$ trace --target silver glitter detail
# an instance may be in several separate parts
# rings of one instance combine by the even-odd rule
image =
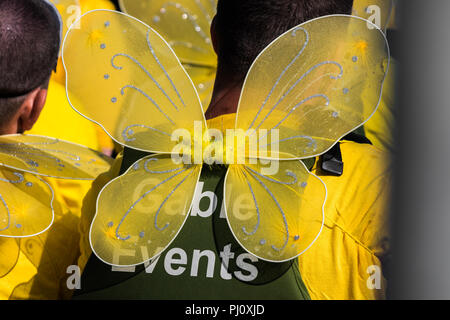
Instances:
[[[291,92],[301,81],[313,71],[321,66],[328,65],[335,65],[340,69],[340,73],[336,76],[330,75],[330,79],[336,80],[342,77],[343,73],[343,68],[339,63],[332,61],[324,61],[320,63],[319,63],[312,67],[299,78],[283,95],[271,109],[257,127],[252,134],[256,132],[263,124],[271,114],[278,106]],[[290,66],[286,67],[290,69]],[[279,82],[282,79],[280,78],[281,79],[277,81]],[[327,100],[329,98],[325,96]],[[276,87],[278,84],[277,82]]]
[[[151,44],[150,39],[150,30],[148,30],[147,35],[147,43],[151,53],[157,63],[161,69],[164,73],[167,79],[168,79],[177,95],[184,107],[186,107],[186,106],[182,98],[173,81],[170,77],[168,73],[156,55],[156,54]],[[178,110],[178,109],[175,105],[176,110]]]
[[[313,148],[313,152],[317,150],[317,141],[311,137],[310,136],[302,135],[296,135],[298,136],[294,136],[282,139],[278,141],[276,141],[270,144],[264,145],[263,147],[274,144],[275,143],[279,143],[295,139],[304,139],[309,140],[308,146],[309,148]]]
[[[0,193],[0,200],[3,204],[5,208],[6,209],[8,222],[6,227],[2,229],[0,229],[0,231],[4,231],[9,229],[10,227],[10,223],[11,213],[9,208],[5,200],[4,199]]]
[[[282,216],[285,228],[286,233],[286,237],[285,242],[281,248],[275,247],[275,245],[272,245],[272,249],[276,251],[281,251],[285,249],[288,243],[289,239],[289,230],[286,218],[286,216],[280,204],[276,198],[266,185],[255,175],[251,172],[249,172],[259,183],[266,191],[270,196],[273,200],[278,208]]]
[[[284,182],[276,180],[273,179],[267,176],[263,175],[252,169],[247,166],[245,166],[246,169],[259,176],[260,177],[265,179],[271,182],[284,185],[292,185],[297,183],[298,181],[298,179],[296,175],[291,171],[287,170],[286,172],[286,176],[293,178],[294,178],[294,180],[290,182]]]
[[[176,177],[184,172],[185,172],[189,169],[186,169],[164,180],[143,194],[127,211],[122,218],[116,229],[116,236],[119,240],[123,240],[124,241],[128,240],[131,238],[129,235],[125,237],[120,237],[119,232],[120,228],[124,221],[130,213],[135,207],[138,204],[149,194],[160,186]],[[160,231],[161,231],[167,228],[169,224],[166,224],[163,228],[159,228],[157,225],[157,214],[155,217],[155,228]]]
[[[194,29],[203,39],[207,39],[208,35],[203,31],[196,21],[196,17],[189,12],[187,8],[178,3],[175,3],[171,1],[167,2],[166,2],[160,10],[161,13],[164,14],[169,6],[175,7],[176,9],[180,10],[182,14],[182,18],[184,19],[184,13],[186,16],[185,20],[188,20],[192,25]],[[204,8],[199,2],[200,1],[196,1],[196,3],[199,7],[201,11],[205,14],[206,10]],[[208,21],[212,21],[211,17],[207,14],[206,15]]]
[[[275,90],[282,78],[290,67],[297,61],[304,51],[309,42],[309,36],[310,38],[308,31],[301,27],[297,27],[299,28],[294,29],[294,31],[300,30],[304,32],[306,38],[305,42],[302,47],[298,53],[282,72],[276,81],[274,85],[258,111],[249,128],[247,129],[249,130],[252,128],[260,114],[262,110],[265,106]]]
[[[184,168],[173,169],[165,171],[154,171],[149,169],[148,166],[150,162],[156,162],[160,160],[157,158],[151,158],[147,160],[146,160],[144,164],[144,170],[149,173],[154,174],[164,174],[177,172],[183,169]]]
[[[101,49],[105,49],[106,48],[106,44],[101,44],[100,47]]]
[[[18,180],[9,180],[0,178],[0,181],[14,184],[18,184],[23,182],[24,181],[24,177],[23,174],[15,172],[12,174],[19,178]]]
[[[358,57],[357,56],[353,56],[352,59],[352,61],[356,63],[358,61]]]
[[[203,53],[208,53],[208,51],[198,46],[194,46],[192,43],[184,41],[182,41],[176,40],[178,41],[173,40],[168,43],[173,47],[179,46],[183,46],[198,52]],[[208,39],[207,39],[204,41],[208,43],[208,40],[211,41]]]
[[[114,68],[118,70],[122,70],[124,68],[120,66],[117,66],[114,62],[115,59],[120,56],[125,57],[129,59],[134,62],[137,66],[141,68],[142,72],[143,70],[147,75],[153,82],[164,95],[170,102],[174,107],[177,111],[178,109],[172,100],[161,86],[154,78],[146,68],[137,60],[133,57],[127,54],[124,54],[121,53],[114,55],[111,60],[111,63]]]
[[[164,200],[158,209],[156,214],[155,216],[154,225],[157,230],[162,231],[168,227],[169,225],[169,223],[166,224],[163,228],[159,228],[157,224],[157,220],[160,212],[163,207],[168,200],[175,192],[191,175],[195,170],[192,170],[181,182],[177,184],[174,188]]]
[[[167,136],[171,137],[171,135],[165,132],[155,128],[144,125],[140,125],[137,124],[128,126],[123,130],[122,135],[122,136],[126,142],[131,142],[136,140],[137,139],[128,137],[128,134],[130,130],[130,128],[134,128],[138,127],[148,129],[159,133]]]
[[[271,129],[268,132],[270,132],[275,129],[276,129],[299,107],[305,103],[313,99],[318,98],[322,98],[326,100],[325,106],[328,106],[330,102],[328,96],[321,94],[316,94],[318,95],[313,95],[307,98],[306,98],[297,104],[293,107],[291,109],[287,115],[276,125]],[[260,140],[268,135],[268,133],[266,135],[259,137],[257,141],[259,142]]]
[[[128,86],[124,86],[121,90],[121,94],[124,95],[125,93],[125,89],[131,88],[139,92],[140,93],[146,98],[156,107],[158,111],[166,117],[166,119],[174,125],[175,125],[174,121],[168,116],[154,100],[145,92],[139,88],[133,85],[126,85]]]

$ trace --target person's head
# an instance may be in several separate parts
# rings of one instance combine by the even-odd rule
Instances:
[[[281,34],[302,23],[318,17],[333,14],[351,14],[354,0],[218,0],[217,13],[211,29],[214,46],[218,56],[218,62],[219,72],[225,73],[230,78],[236,81],[243,81],[251,65],[261,51]]]
[[[61,33],[60,32],[60,18],[54,7],[44,0],[0,0],[0,134],[9,134],[30,130],[38,118],[46,100],[48,83],[52,71],[56,66],[58,58]]]

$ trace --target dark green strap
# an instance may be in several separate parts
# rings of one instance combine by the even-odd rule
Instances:
[[[342,157],[341,147],[339,142],[332,148],[327,152],[321,156],[320,161],[320,165],[323,172],[328,175],[341,176],[344,171],[344,165]],[[355,132],[352,132],[343,138],[342,140],[351,141],[362,144],[372,144],[370,140],[365,136]]]

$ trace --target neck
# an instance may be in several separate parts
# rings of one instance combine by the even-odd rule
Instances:
[[[222,115],[229,114],[237,112],[238,105],[241,93],[242,85],[241,81],[232,80],[228,77],[223,76],[224,73],[218,72],[215,82],[213,93],[209,107],[205,115],[206,119],[212,119]]]

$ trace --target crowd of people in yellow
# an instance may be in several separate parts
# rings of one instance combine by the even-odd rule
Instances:
[[[345,164],[343,173],[337,176],[324,174],[319,160],[309,169],[326,183],[328,192],[323,230],[313,247],[298,258],[298,269],[309,297],[313,299],[385,299],[388,282],[386,272],[389,259],[389,228],[388,210],[390,186],[390,171],[389,152],[393,147],[391,131],[393,121],[395,74],[396,62],[391,58],[378,111],[364,126],[365,136],[372,144],[346,140],[340,142],[341,162]],[[24,111],[28,100],[31,109],[39,108],[35,117],[32,111],[9,118],[18,123],[15,131],[7,130],[6,121],[0,120],[0,134],[24,133],[52,137],[88,147],[115,158],[110,171],[97,178],[95,182],[63,179],[45,178],[54,190],[55,198],[53,204],[55,219],[50,229],[40,235],[24,238],[0,237],[0,299],[71,299],[76,289],[68,287],[67,282],[73,271],[68,272],[69,266],[77,266],[82,274],[92,254],[88,234],[95,211],[97,196],[103,186],[123,172],[127,153],[98,126],[73,110],[67,98],[65,72],[60,53],[57,64],[48,81],[48,86],[40,87],[45,97],[39,101],[39,93],[22,100],[18,110]],[[208,124],[223,131],[233,126],[236,110],[229,106],[237,103],[242,84],[236,86],[236,81],[227,74],[219,62],[216,83],[207,114]],[[119,6],[108,0],[85,0],[71,1],[50,1],[59,12],[66,32],[69,22],[74,22],[87,12],[97,9],[119,10]],[[370,1],[346,1],[320,0],[322,7],[311,9],[312,14],[321,15],[351,13],[345,6],[367,8]],[[8,16],[13,14],[11,8],[27,1],[0,0],[0,44],[8,40],[6,36],[6,21],[21,21],[16,18],[8,20]],[[368,286],[374,265],[383,271],[379,286]],[[0,115],[9,98],[3,86],[5,79],[0,79]],[[308,8],[314,1],[292,1],[292,3],[308,3],[294,8]],[[84,115],[82,102],[70,101]],[[128,1],[122,1],[120,9],[125,10]],[[0,71],[8,67],[0,60]],[[34,10],[42,10],[42,5],[36,4]],[[47,0],[31,0],[37,4]],[[237,7],[239,1],[223,0],[233,2]],[[33,123],[27,127],[25,119]],[[0,46],[0,59],[4,55]],[[0,189],[0,194],[9,192]],[[14,14],[21,15],[20,9]],[[290,1],[282,1],[285,6]]]

